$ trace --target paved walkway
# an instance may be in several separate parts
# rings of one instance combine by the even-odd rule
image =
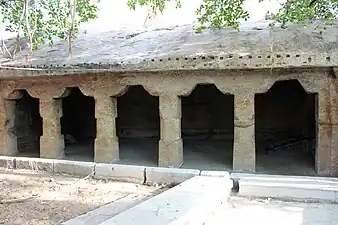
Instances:
[[[246,225],[296,225],[338,225],[338,204],[316,203],[285,202],[277,200],[252,199],[252,200],[244,198],[232,197],[229,202],[229,209],[217,217],[216,222],[211,225],[219,225],[223,224],[232,225],[239,225],[237,224]]]

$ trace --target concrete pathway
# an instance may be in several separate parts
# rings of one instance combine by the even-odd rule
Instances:
[[[338,225],[338,204],[318,203],[288,202],[276,200],[262,199],[253,199],[237,197],[232,197],[229,201],[228,210],[224,210],[224,213],[218,214],[213,222],[208,223],[208,225],[219,225],[223,224],[232,225],[272,225],[270,224],[277,225]]]

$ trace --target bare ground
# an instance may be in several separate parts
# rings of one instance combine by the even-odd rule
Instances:
[[[32,171],[20,170],[11,170],[0,168],[0,224],[17,225],[15,224],[26,225],[46,225],[59,224],[84,213],[92,210],[102,205],[112,202],[129,195],[138,194],[143,198],[159,192],[159,187],[153,187],[130,183],[117,182],[104,180],[96,180],[89,178],[76,178],[64,175],[54,175]]]

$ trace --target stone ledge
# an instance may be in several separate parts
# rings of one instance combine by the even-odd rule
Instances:
[[[272,69],[295,68],[303,69],[317,67],[336,67],[338,64],[338,54],[321,52],[319,53],[303,53],[299,54],[283,53],[272,55],[269,51],[268,53],[250,54],[246,53],[234,55],[234,54],[225,55],[207,56],[177,56],[174,61],[171,57],[165,58],[156,58],[149,60],[137,60],[126,62],[122,65],[118,63],[105,64],[103,63],[92,63],[88,68],[86,63],[82,63],[74,65],[70,64],[64,67],[57,64],[40,68],[39,66],[31,65],[28,66],[23,63],[16,65],[1,65],[0,75],[4,78],[51,75],[74,75],[85,74],[106,73],[127,72],[152,72],[175,71],[210,70],[253,70]]]
[[[241,179],[257,181],[257,180],[264,181],[274,181],[277,179],[284,182],[288,182],[292,183],[297,182],[321,182],[328,183],[330,182],[335,184],[336,182],[338,185],[338,178],[330,177],[323,177],[303,176],[299,176],[279,175],[267,175],[263,174],[245,173],[231,173],[230,176],[233,179],[241,180]]]
[[[322,201],[338,202],[338,179],[336,178],[316,177],[294,176],[270,175],[231,173],[231,179],[238,180],[239,184],[239,190],[238,195],[241,196],[267,197],[287,199],[309,200]]]
[[[319,201],[323,201],[338,202],[338,188],[334,189],[322,187],[320,185],[314,186],[311,188],[305,186],[307,185],[291,186],[283,185],[277,182],[273,185],[269,185],[266,183],[259,183],[250,181],[246,181],[240,180],[239,183],[239,191],[238,196],[255,197],[267,197],[285,199],[291,199],[304,200],[308,201],[310,200]]]
[[[14,157],[4,156],[0,156],[0,167],[8,169],[15,169],[16,167],[16,158]]]
[[[218,210],[220,206],[226,204],[231,187],[229,184],[230,180],[217,177],[196,176],[144,202],[119,214],[112,218],[99,224],[102,225],[109,225],[113,224],[120,225],[129,224],[127,225],[146,224],[158,225],[173,224],[177,225],[184,224],[204,224],[214,212]]]
[[[169,184],[178,184],[198,175],[199,177],[200,171],[198,170],[190,169],[174,168],[154,167],[147,167],[145,171],[146,171],[146,182],[148,183]]]
[[[95,169],[95,173],[94,177],[97,178],[106,178],[115,180],[119,181],[123,181],[139,183],[144,183],[145,181],[145,167],[141,166],[128,165],[112,164],[97,163]]]
[[[16,160],[16,169],[24,169],[38,171],[44,171],[52,173],[54,172],[54,161],[51,159],[35,158],[31,158],[17,157]]]
[[[95,171],[95,167],[96,163],[90,162],[69,161],[67,161],[69,160],[53,160],[54,162],[54,173],[61,173],[79,176],[83,176],[94,175]]]

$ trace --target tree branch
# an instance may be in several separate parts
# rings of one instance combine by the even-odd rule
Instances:
[[[69,43],[69,48],[68,50],[69,56],[72,56],[72,40],[74,28],[75,17],[76,11],[76,0],[73,0],[73,5],[72,3],[70,8],[71,12],[71,26],[69,32],[69,37],[68,35],[69,41],[68,39]]]

